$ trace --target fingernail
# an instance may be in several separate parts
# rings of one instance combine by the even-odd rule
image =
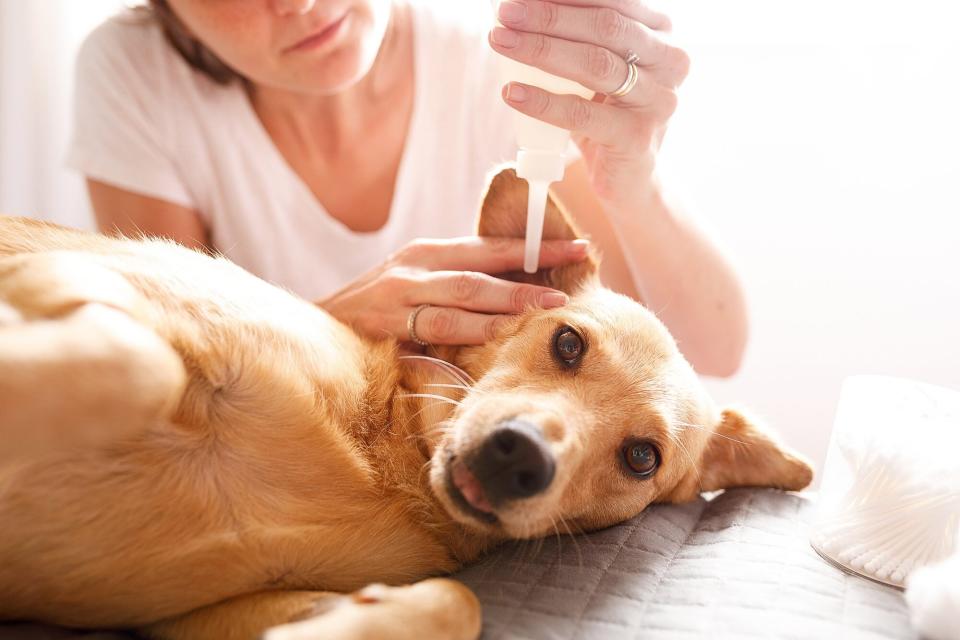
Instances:
[[[528,97],[529,93],[526,87],[523,86],[516,83],[508,83],[505,98],[511,102],[518,103],[524,102]]]
[[[510,22],[517,23],[523,21],[526,15],[526,4],[514,1],[506,1],[500,3],[498,11],[498,17],[503,22]]]
[[[568,297],[566,294],[559,292],[547,292],[540,295],[538,299],[539,306],[544,309],[548,309],[562,306],[568,303]]]
[[[585,254],[589,248],[590,244],[589,240],[583,239],[578,239],[571,242],[569,246],[570,253],[577,254]]]
[[[514,48],[519,42],[519,36],[516,32],[500,27],[495,27],[492,31],[492,38],[495,44],[505,48]]]

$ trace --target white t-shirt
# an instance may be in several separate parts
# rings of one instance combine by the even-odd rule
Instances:
[[[413,1],[415,98],[407,140],[402,155],[388,221],[376,232],[354,232],[328,214],[275,147],[238,82],[222,87],[191,68],[167,42],[159,26],[144,16],[127,11],[99,26],[84,42],[77,61],[73,135],[67,163],[89,178],[199,211],[212,234],[213,245],[230,259],[257,275],[312,300],[323,298],[378,264],[391,253],[417,237],[449,237],[472,234],[487,175],[495,165],[514,158],[516,151],[510,110],[501,99],[494,55],[486,41],[486,24],[469,24],[457,16],[456,2]]]

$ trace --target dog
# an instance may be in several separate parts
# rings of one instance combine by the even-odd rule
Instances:
[[[130,628],[155,638],[476,638],[481,628],[480,604],[464,585],[442,577],[508,539],[530,539],[565,530],[594,530],[628,519],[651,504],[689,501],[704,492],[742,485],[800,490],[813,478],[809,463],[740,411],[716,407],[662,323],[646,307],[599,284],[596,255],[569,266],[503,276],[556,287],[572,296],[568,305],[552,310],[533,309],[511,318],[485,346],[435,348],[433,355],[402,355],[395,341],[363,338],[310,303],[260,280],[227,261],[160,240],[115,239],[18,218],[1,218],[0,227],[0,436],[7,445],[0,458],[0,619],[38,621],[82,628]],[[495,175],[484,198],[477,233],[490,237],[523,237],[526,185],[510,168]],[[550,198],[544,232],[546,239],[575,239],[578,233],[567,214]]]

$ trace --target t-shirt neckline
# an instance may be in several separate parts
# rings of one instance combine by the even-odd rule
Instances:
[[[389,234],[399,221],[401,204],[405,200],[410,176],[407,175],[414,164],[415,146],[420,137],[418,132],[426,87],[421,67],[425,54],[421,49],[421,43],[428,39],[419,37],[421,26],[418,22],[419,14],[411,1],[407,6],[411,12],[413,71],[413,102],[405,139],[397,171],[387,219],[381,227],[372,231],[355,231],[331,214],[296,171],[292,168],[278,148],[257,115],[246,91],[238,85],[236,93],[241,103],[241,111],[251,123],[251,129],[256,132],[256,144],[261,150],[264,161],[272,163],[280,174],[286,174],[304,200],[310,202],[317,217],[335,232],[348,239],[375,239]]]

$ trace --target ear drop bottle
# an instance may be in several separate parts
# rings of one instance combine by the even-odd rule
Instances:
[[[538,266],[549,183],[562,180],[567,160],[565,154],[568,150],[571,132],[513,110],[514,126],[519,149],[516,159],[517,175],[529,182],[525,242],[524,272],[536,273]],[[498,60],[501,86],[511,81],[533,86],[555,94],[571,94],[586,98],[593,97],[593,92],[571,80],[559,77],[498,54]],[[495,17],[501,0],[492,0]]]

